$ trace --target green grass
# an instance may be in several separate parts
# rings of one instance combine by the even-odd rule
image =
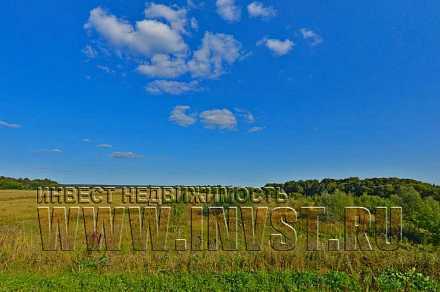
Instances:
[[[257,272],[253,273],[241,272],[194,274],[188,273],[128,274],[100,274],[93,272],[83,272],[79,273],[67,273],[58,275],[44,276],[33,274],[0,274],[0,288],[4,290],[37,290],[42,291],[63,290],[67,291],[85,289],[92,291],[100,290],[119,291],[137,291],[141,290],[154,291],[160,290],[165,291],[194,291],[198,290],[221,291],[251,291],[255,290],[266,291],[280,290],[287,291],[302,291],[306,290],[319,291],[325,290],[338,291],[361,291],[367,289],[360,279],[356,279],[343,272],[330,272],[323,274],[311,272]],[[404,273],[387,271],[380,275],[376,287],[370,285],[369,289],[391,291],[436,291],[440,288],[439,283],[412,271]]]

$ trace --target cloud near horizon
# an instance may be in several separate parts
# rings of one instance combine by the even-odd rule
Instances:
[[[23,127],[20,124],[10,123],[3,120],[0,120],[0,128],[4,128],[15,129]]]
[[[252,127],[249,129],[248,130],[249,133],[254,133],[259,132],[265,129],[265,127],[257,126],[253,127]]]
[[[113,152],[111,155],[112,158],[119,159],[132,159],[141,158],[144,156],[140,154],[139,154],[129,151],[127,152]]]
[[[63,153],[63,150],[59,148],[54,148],[50,149],[43,149],[35,151],[33,152],[38,153]]]

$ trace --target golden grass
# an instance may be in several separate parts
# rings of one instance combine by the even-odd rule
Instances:
[[[62,271],[79,271],[92,268],[100,272],[131,272],[136,273],[179,272],[272,271],[314,271],[325,272],[331,270],[344,271],[354,275],[362,276],[364,272],[373,276],[387,268],[393,267],[402,270],[408,270],[414,267],[425,274],[440,279],[440,252],[438,248],[430,246],[416,246],[405,242],[398,251],[390,252],[377,251],[363,252],[333,252],[325,251],[311,252],[305,251],[306,237],[303,220],[299,221],[297,249],[291,251],[281,252],[271,250],[269,242],[270,228],[265,229],[265,241],[262,251],[252,252],[244,250],[243,232],[239,232],[240,251],[173,251],[160,252],[144,251],[136,252],[131,249],[129,229],[127,223],[124,229],[122,250],[114,252],[92,252],[85,249],[83,226],[80,224],[78,244],[74,251],[42,251],[38,225],[36,195],[36,191],[0,190],[0,270],[14,272],[36,272],[46,274],[53,274]],[[177,233],[188,235],[189,231],[187,205],[174,205],[174,214],[170,227],[170,237],[173,241]],[[329,234],[343,236],[342,223],[322,222],[321,227],[322,238],[332,238]],[[116,200],[114,206],[118,205]]]

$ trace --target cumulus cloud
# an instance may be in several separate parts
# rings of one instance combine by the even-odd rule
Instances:
[[[260,132],[260,131],[264,130],[264,127],[256,126],[255,127],[251,127],[248,131],[250,133]]]
[[[119,159],[129,159],[142,158],[143,156],[143,155],[132,152],[113,152],[111,155],[112,158]]]
[[[317,33],[310,29],[306,28],[301,28],[300,31],[302,35],[305,40],[309,41],[312,46],[315,46],[323,42],[323,40],[321,36]]]
[[[186,9],[174,9],[168,6],[161,4],[150,3],[146,8],[144,12],[146,18],[157,19],[163,19],[169,23],[172,29],[180,32],[187,33],[185,28],[187,24],[187,13]]]
[[[12,129],[21,128],[21,125],[13,123],[9,123],[5,121],[1,120],[0,121],[0,128],[8,128]]]
[[[220,33],[205,32],[200,45],[197,49],[191,50],[185,42],[183,37],[189,29],[198,29],[198,21],[194,18],[188,18],[188,9],[154,3],[148,3],[144,11],[145,19],[138,21],[133,24],[112,14],[100,7],[93,8],[84,27],[87,31],[96,33],[104,42],[100,40],[95,42],[104,44],[120,56],[126,56],[137,65],[137,72],[150,78],[158,79],[151,82],[145,87],[147,91],[154,94],[165,93],[177,95],[187,92],[200,90],[199,81],[203,79],[213,79],[217,78],[226,72],[228,68],[242,57],[241,44],[234,36]],[[83,53],[90,58],[96,56],[97,50],[89,45],[84,48]],[[229,0],[219,0],[218,2],[222,9],[227,11],[226,6],[235,6],[234,2]],[[97,68],[107,73],[116,73],[113,69],[107,66],[98,64]],[[190,76],[193,80],[185,82],[174,80],[184,75]]]
[[[268,18],[276,16],[277,12],[274,8],[269,6],[269,7],[264,6],[261,2],[256,1],[251,3],[247,6],[247,10],[250,17],[255,18],[259,18],[257,17],[264,18]]]
[[[172,58],[171,56],[163,54],[157,54],[152,57],[149,63],[145,64],[139,65],[137,69],[139,73],[152,77],[169,78],[174,78],[183,74],[187,71],[187,68],[185,60],[181,58]]]
[[[226,108],[220,109],[211,109],[203,111],[198,115],[194,112],[190,113],[191,106],[185,105],[179,105],[174,107],[169,116],[169,121],[183,127],[187,127],[196,123],[199,118],[204,127],[210,129],[218,129],[222,130],[227,129],[232,130],[237,128],[238,122],[237,117],[247,123],[252,124],[257,121],[251,112],[247,110],[235,108],[234,110],[235,114],[230,110]],[[247,131],[251,133],[261,131],[265,128],[263,127],[258,127],[254,126]]]
[[[112,148],[112,145],[110,144],[99,144],[97,145],[96,146],[96,147],[101,148]]]
[[[188,8],[182,8],[153,3],[148,3],[144,11],[145,19],[132,23],[116,16],[98,6],[90,11],[90,15],[84,27],[88,32],[98,35],[99,40],[94,41],[105,49],[103,45],[120,56],[124,56],[130,61],[136,64],[138,73],[155,79],[146,85],[147,92],[155,94],[166,93],[176,95],[201,89],[199,83],[203,79],[215,79],[226,73],[230,66],[242,58],[241,43],[231,35],[219,33],[205,32],[198,48],[192,50],[185,42],[183,37],[192,29],[198,29],[197,19],[188,17]],[[234,0],[218,0],[222,12],[235,10],[229,6],[235,7]],[[97,50],[89,44],[83,49],[83,53],[90,58],[97,56]],[[107,73],[116,73],[112,68],[98,63],[97,68]],[[175,79],[184,75],[190,77],[192,81],[179,81]]]
[[[192,75],[194,77],[215,78],[223,74],[225,70],[225,65],[230,65],[237,61],[241,55],[240,50],[242,45],[233,36],[219,33],[217,34],[206,32],[203,38],[201,47],[196,51],[194,52],[193,57],[188,63],[188,68]]]
[[[169,118],[170,121],[178,125],[183,127],[187,127],[195,123],[197,120],[194,114],[188,114],[187,112],[190,108],[190,106],[184,105],[177,105],[171,112]]]
[[[115,49],[120,51],[126,49],[131,52],[147,56],[151,56],[159,53],[178,54],[185,54],[187,50],[187,46],[183,39],[178,31],[174,29],[169,25],[156,20],[147,19],[136,22],[135,26],[122,19],[110,14],[100,7],[91,10],[89,18],[84,28],[88,30],[94,30]]]
[[[146,87],[147,92],[154,94],[161,94],[166,93],[174,95],[179,95],[188,92],[201,90],[198,82],[196,81],[184,82],[180,81],[162,80],[156,80],[149,83]]]
[[[201,120],[205,127],[211,129],[235,129],[237,124],[237,119],[231,111],[227,109],[214,109],[212,110],[203,111],[200,115]]]
[[[216,78],[223,74],[226,70],[227,66],[231,65],[237,61],[241,55],[241,43],[236,40],[233,36],[219,33],[206,32],[203,37],[201,46],[194,53],[191,59],[187,62],[181,57],[174,57],[164,54],[158,54],[153,56],[149,62],[138,66],[138,72],[150,77],[169,78],[175,78],[189,72],[193,78]]]
[[[241,17],[241,9],[236,5],[234,0],[218,0],[216,1],[217,13],[225,20],[231,22],[239,21]]]
[[[266,38],[256,43],[259,45],[263,44],[275,54],[275,55],[280,56],[281,56],[285,55],[291,51],[294,45],[292,41],[288,39],[282,40],[276,39]]]

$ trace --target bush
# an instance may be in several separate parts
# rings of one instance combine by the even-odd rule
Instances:
[[[379,276],[377,280],[379,288],[384,291],[408,290],[413,291],[437,291],[440,287],[438,284],[427,276],[425,276],[421,273],[417,272],[414,267],[413,269],[407,272],[403,272],[393,269],[388,270],[384,272]]]

